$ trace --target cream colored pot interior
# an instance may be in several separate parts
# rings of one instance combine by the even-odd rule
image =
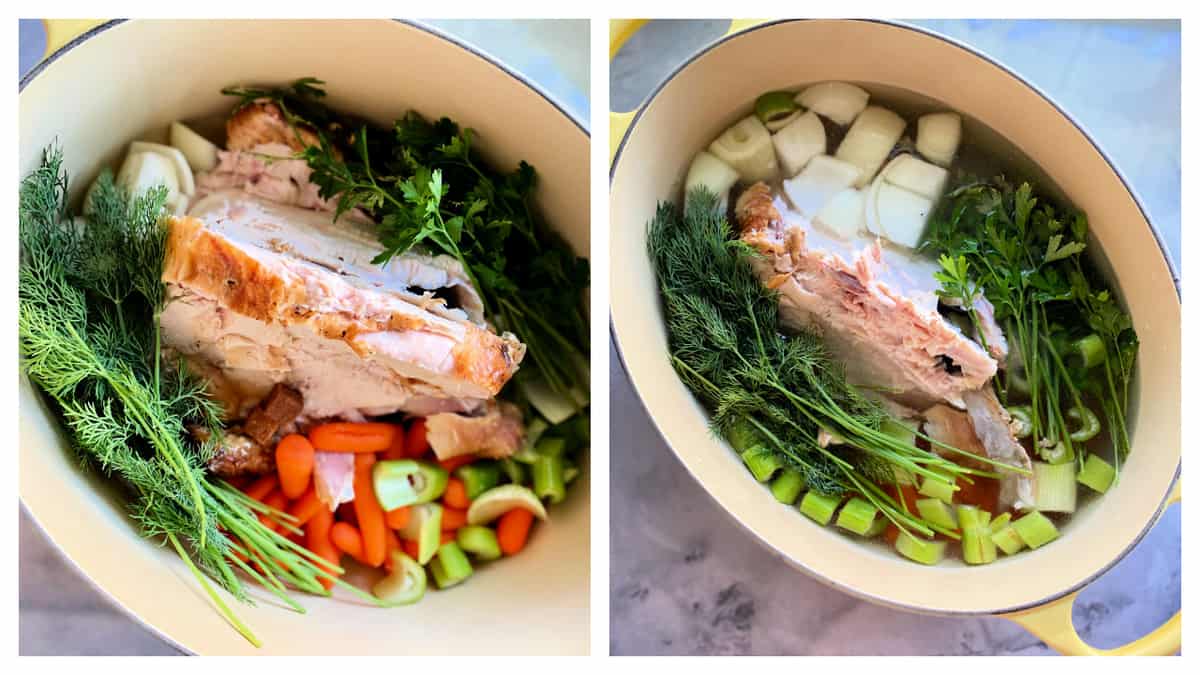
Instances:
[[[948,41],[906,28],[870,22],[801,21],[773,24],[738,35],[712,48],[678,71],[648,103],[629,131],[616,162],[611,184],[612,260],[621,262],[621,274],[612,274],[612,326],[628,372],[654,421],[687,468],[727,511],[755,535],[793,563],[837,587],[864,597],[919,611],[989,613],[1035,605],[1080,586],[1116,562],[1142,535],[1158,512],[1180,461],[1180,307],[1171,272],[1143,214],[1118,176],[1080,130],[1044,98],[996,65]],[[929,97],[980,121],[1010,141],[1055,180],[1062,192],[1088,213],[1094,233],[1118,279],[1142,343],[1132,414],[1133,452],[1117,486],[1078,512],[1064,529],[1060,542],[974,569],[950,560],[935,568],[912,564],[882,546],[865,546],[828,527],[818,527],[790,507],[779,504],[746,471],[735,454],[708,433],[705,413],[671,370],[653,275],[645,250],[645,228],[659,200],[677,200],[691,156],[747,111],[759,93],[825,80],[845,80],[896,87]],[[968,143],[979,129],[967,128]]]
[[[57,140],[64,149],[76,196],[104,165],[117,160],[130,140],[162,137],[171,120],[209,118],[228,112],[233,100],[218,93],[222,87],[239,83],[284,83],[309,74],[325,79],[334,105],[386,123],[413,108],[427,117],[446,116],[477,130],[480,150],[502,168],[526,158],[539,172],[538,200],[548,219],[583,256],[589,249],[589,142],[587,134],[541,94],[481,56],[425,30],[390,21],[157,21],[124,23],[98,33],[63,54],[32,80],[20,95],[20,166],[23,174],[38,164],[40,149]],[[296,596],[309,612],[303,616],[281,606],[265,592],[254,592],[258,606],[231,605],[265,645],[257,651],[223,621],[177,556],[140,537],[115,496],[98,477],[80,472],[55,423],[23,377],[20,402],[20,495],[30,512],[59,547],[97,586],[157,632],[189,651],[217,654],[405,654],[586,653],[589,633],[589,492],[586,472],[519,556],[482,567],[466,585],[444,593],[431,592],[416,606],[380,610],[347,595],[331,599]]]

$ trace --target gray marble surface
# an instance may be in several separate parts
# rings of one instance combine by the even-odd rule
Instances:
[[[1042,655],[1052,653],[1044,644],[1010,621],[993,617],[963,618],[917,615],[876,606],[831,589],[797,571],[742,530],[687,473],[649,421],[613,350],[610,355],[611,445],[611,558],[610,649],[613,654],[844,654],[883,655],[933,654]],[[1180,72],[1178,23],[1021,22],[939,21],[921,23],[983,48],[1051,93],[1086,124],[1137,188],[1179,263],[1179,197]],[[1151,631],[1181,607],[1181,523],[1179,506],[1170,508],[1155,528],[1125,560],[1082,593],[1074,608],[1074,622],[1084,639],[1097,647],[1114,647]],[[724,22],[654,22],[633,40],[612,65],[610,88],[614,110],[631,110],[675,64],[724,31]]]
[[[23,655],[173,655],[179,652],[107,602],[51,544],[22,509],[19,528],[19,653]],[[429,22],[439,29],[478,47],[537,83],[586,126],[589,113],[589,22],[585,20],[498,20],[492,21],[450,20]],[[45,42],[40,19],[20,21],[20,73],[24,73],[39,61]]]

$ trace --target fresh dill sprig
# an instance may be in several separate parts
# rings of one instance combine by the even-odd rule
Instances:
[[[242,494],[223,482],[211,482],[204,468],[220,435],[219,406],[205,395],[204,383],[190,374],[182,363],[161,363],[158,315],[165,299],[161,276],[168,232],[162,217],[167,190],[159,187],[132,198],[105,173],[98,182],[81,221],[67,217],[67,182],[61,149],[45,149],[41,165],[20,183],[19,345],[24,373],[52,400],[72,438],[72,445],[106,476],[119,481],[131,494],[130,514],[145,536],[168,540],[194,570],[202,571],[241,601],[250,601],[234,569],[263,571],[270,591],[285,595],[284,578],[292,588],[327,595],[317,578],[330,575],[304,549],[263,525]],[[258,641],[231,613],[203,578],[199,581],[228,620],[252,643]],[[189,441],[186,425],[207,426],[211,440],[207,445]]]
[[[783,465],[800,472],[811,488],[831,496],[854,492],[873,502],[899,529],[929,535],[939,528],[905,509],[879,485],[894,485],[897,474],[958,478],[976,472],[880,430],[890,415],[846,381],[842,365],[828,353],[820,338],[810,332],[781,333],[778,314],[778,293],[759,282],[751,263],[760,254],[736,237],[712,193],[698,187],[688,195],[682,213],[668,202],[660,205],[648,231],[648,250],[657,275],[668,329],[672,363],[680,377],[711,411],[711,428],[741,452],[772,452]],[[846,444],[821,444],[818,437],[823,430],[844,438]]]

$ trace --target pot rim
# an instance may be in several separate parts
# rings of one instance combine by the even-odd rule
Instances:
[[[985,616],[1005,614],[1031,609],[1051,603],[1088,586],[1123,560],[1144,538],[1160,519],[1172,490],[1181,473],[1181,458],[1171,482],[1153,514],[1136,537],[1117,555],[1094,573],[1075,584],[1039,600],[1009,607],[986,610],[934,610],[926,607],[896,601],[861,591],[828,578],[772,545],[723,504],[717,502],[723,512],[764,547],[779,554],[787,563],[827,586],[872,603],[912,612],[948,616]],[[1142,215],[1163,257],[1172,278],[1177,300],[1181,302],[1181,286],[1180,277],[1161,235],[1151,219],[1136,191],[1100,145],[1077,120],[1043,90],[984,52],[956,39],[926,28],[894,20],[872,19],[844,19],[848,21],[877,24],[905,29],[940,40],[982,59],[1036,93],[1077,129],[1097,152],[1122,184]],[[670,71],[639,104],[614,154],[609,171],[610,188],[628,139],[647,108],[669,83],[696,60],[725,43],[760,30],[783,24],[813,21],[829,21],[829,19],[775,19],[726,35],[702,47]],[[613,319],[610,313],[609,330],[613,346],[634,392],[659,436],[697,483],[703,485],[667,437],[657,419],[650,413],[646,400],[631,377]]]
[[[460,39],[431,26],[415,20],[391,19],[390,21],[425,32],[465,51],[486,62],[497,70],[520,83],[542,98],[564,116],[590,141],[590,132],[587,125],[573,114],[551,94],[527,77],[502,63],[499,59]],[[21,497],[20,507],[40,534],[49,542],[61,558],[95,591],[127,617],[184,655],[197,654],[162,629],[148,622],[125,605],[120,599],[93,580],[80,563],[66,553]],[[40,61],[19,79],[18,95],[39,75],[62,56],[96,36],[130,20],[126,19],[112,19],[85,31]]]

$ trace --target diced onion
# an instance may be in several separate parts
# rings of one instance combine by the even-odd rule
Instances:
[[[908,154],[897,156],[886,168],[881,174],[886,181],[896,186],[901,187],[936,202],[941,196],[945,188],[949,174],[947,170]]]
[[[857,86],[843,82],[822,82],[808,87],[796,97],[796,102],[804,107],[830,119],[843,126],[851,123],[866,108],[870,93]]]
[[[703,186],[718,196],[721,206],[727,205],[730,189],[738,181],[738,172],[720,159],[706,151],[700,151],[692,161],[685,182],[685,198],[695,187]]]
[[[847,188],[838,193],[819,211],[814,219],[814,223],[830,230],[844,238],[850,238],[865,228],[865,197],[862,191],[851,188]]]
[[[906,123],[898,114],[878,106],[869,106],[858,116],[835,153],[837,158],[851,163],[860,168],[862,173],[855,187],[864,187],[870,182],[903,133]]]
[[[835,195],[854,184],[860,174],[858,168],[851,164],[826,155],[814,156],[799,174],[783,183],[783,191],[794,208],[809,219],[814,218]]]
[[[770,134],[756,116],[752,115],[740,121],[727,130],[708,147],[711,153],[728,164],[737,171],[741,179],[750,182],[772,179],[778,172],[778,164]]]
[[[948,167],[954,159],[961,140],[961,115],[951,112],[924,114],[917,121],[917,136],[916,147],[918,152],[928,160],[943,167]]]
[[[216,166],[218,159],[218,147],[210,141],[180,122],[172,122],[169,131],[169,143],[183,154],[189,166],[193,172],[211,171]]]
[[[802,115],[772,136],[772,141],[779,161],[786,177],[795,176],[814,156],[826,153],[826,134],[823,126],[816,114],[810,111]]]

